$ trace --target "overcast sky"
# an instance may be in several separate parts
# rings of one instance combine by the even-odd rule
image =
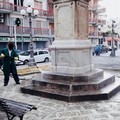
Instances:
[[[106,8],[106,14],[108,19],[112,19],[119,18],[120,20],[120,0],[101,0],[100,3],[100,4]]]

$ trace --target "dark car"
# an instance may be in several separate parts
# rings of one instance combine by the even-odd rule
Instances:
[[[101,53],[106,52],[106,54],[109,50],[109,48],[107,46],[103,45],[101,45]]]

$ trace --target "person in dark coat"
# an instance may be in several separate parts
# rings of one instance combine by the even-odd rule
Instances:
[[[14,49],[14,44],[11,42],[8,43],[8,48],[1,49],[0,52],[1,54],[2,52],[1,56],[3,59],[3,66],[4,80],[4,86],[7,86],[9,81],[9,76],[11,72],[12,74],[12,75],[16,83],[16,84],[20,84],[18,74],[17,76],[17,71],[15,62],[15,58],[17,60],[18,59],[18,55]]]

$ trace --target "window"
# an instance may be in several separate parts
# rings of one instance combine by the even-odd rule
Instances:
[[[17,6],[23,6],[23,1],[25,0],[14,0],[14,10],[17,11]]]
[[[44,54],[48,54],[48,52],[46,51],[44,51]]]
[[[26,56],[30,55],[30,51],[26,51],[22,53],[21,54],[21,55]]]
[[[0,24],[4,24],[5,20],[5,18],[4,14],[0,14]]]
[[[39,55],[44,54],[44,52],[43,51],[39,51]]]
[[[37,52],[34,52],[34,55],[37,55]]]
[[[25,0],[14,0],[14,5],[24,6],[23,5],[23,1]]]

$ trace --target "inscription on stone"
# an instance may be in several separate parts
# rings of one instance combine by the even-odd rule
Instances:
[[[83,54],[83,59],[84,65],[89,65],[90,64],[88,60],[85,58],[88,58],[89,55],[89,51],[88,50],[84,50],[82,54]]]
[[[65,37],[63,38],[70,38],[72,35],[72,23],[71,25],[72,21],[72,13],[71,15],[72,11],[72,10],[69,4],[67,5],[59,6],[58,12],[57,16],[58,14],[57,23],[57,37],[61,38]]]
[[[69,52],[66,52],[58,51],[57,58],[57,62],[59,66],[69,66]]]

